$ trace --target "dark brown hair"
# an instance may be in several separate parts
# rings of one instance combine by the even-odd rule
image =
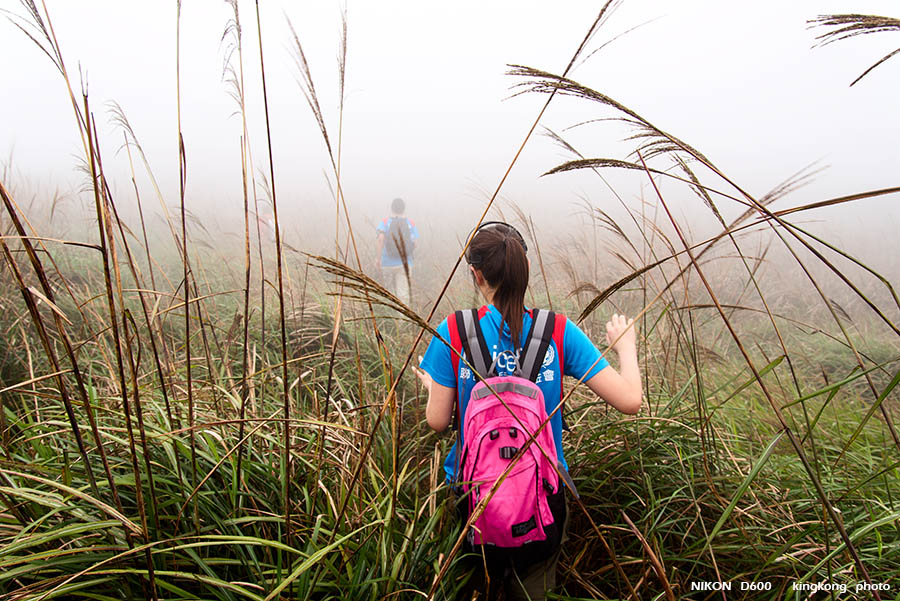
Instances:
[[[508,224],[496,222],[482,225],[475,233],[469,246],[466,256],[468,263],[481,272],[490,287],[495,289],[493,303],[500,312],[503,320],[509,325],[514,348],[519,347],[523,326],[524,298],[529,279],[529,270],[526,254],[527,247],[520,233]]]

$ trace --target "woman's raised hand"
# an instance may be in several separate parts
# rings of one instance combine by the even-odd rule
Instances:
[[[429,374],[423,370],[415,366],[411,366],[415,374],[420,380],[422,384],[426,391],[430,393],[431,389],[431,385],[433,380]],[[421,364],[422,356],[419,356],[419,361]]]
[[[623,351],[633,351],[636,347],[636,327],[633,319],[628,319],[624,315],[614,314],[606,324],[607,334],[607,344],[620,355]]]

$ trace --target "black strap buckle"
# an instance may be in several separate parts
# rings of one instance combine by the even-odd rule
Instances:
[[[507,459],[507,460],[511,459],[515,456],[519,449],[519,447],[507,446],[500,448],[500,455],[502,459]]]

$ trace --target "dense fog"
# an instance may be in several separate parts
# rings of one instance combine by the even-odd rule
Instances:
[[[260,6],[277,204],[286,243],[301,251],[328,253],[334,251],[336,168],[362,258],[374,264],[374,229],[395,196],[404,198],[422,236],[419,251],[429,273],[448,273],[460,244],[495,191],[548,97],[516,86],[526,80],[506,74],[511,63],[562,74],[602,4],[458,3],[443,8],[412,2],[350,3],[346,6],[347,42],[343,113],[340,100],[341,3],[266,2]],[[568,76],[614,99],[706,155],[734,183],[757,199],[794,177],[801,186],[770,205],[775,210],[897,185],[896,155],[890,144],[900,132],[895,113],[897,64],[888,61],[851,88],[849,83],[897,44],[890,34],[869,35],[814,49],[821,28],[808,28],[807,19],[851,10],[842,2],[762,2],[749,12],[716,2],[656,2],[614,3]],[[136,203],[122,127],[113,121],[113,102],[122,108],[148,163],[131,147],[136,183],[159,253],[169,244],[163,206],[177,216],[178,182],[176,65],[180,65],[180,113],[186,164],[185,204],[192,217],[192,237],[225,253],[240,251],[243,230],[240,108],[230,79],[240,70],[232,8],[227,2],[184,2],[179,22],[176,4],[51,3],[47,6],[77,100],[87,90],[113,195],[124,218],[135,225]],[[500,189],[491,216],[514,220],[529,216],[550,263],[583,243],[593,246],[592,257],[575,253],[579,261],[624,271],[607,250],[617,244],[595,221],[600,208],[632,235],[638,232],[624,205],[670,229],[646,173],[636,170],[586,170],[541,176],[574,156],[546,135],[549,127],[584,156],[638,161],[634,128],[613,119],[624,115],[590,100],[556,96]],[[78,238],[92,236],[91,196],[84,194],[83,151],[64,80],[46,55],[16,25],[34,34],[25,6],[6,0],[9,16],[0,36],[8,92],[0,100],[6,122],[0,135],[5,182],[39,223],[49,222],[53,232]],[[898,226],[894,194],[793,215],[792,219],[891,276],[896,271],[893,233]],[[255,4],[239,1],[247,130],[260,219],[268,219],[272,199]],[[722,229],[699,195],[685,184],[660,176],[659,188],[688,237],[697,243]],[[309,105],[297,40],[303,49],[328,136],[330,155]],[[696,175],[711,188],[739,197],[736,188],[697,164]],[[739,202],[712,194],[727,222],[746,210]],[[892,2],[854,3],[852,13],[892,14]],[[673,172],[674,162],[664,155],[647,160],[650,168]],[[180,22],[180,63],[176,59],[176,27]],[[348,249],[343,212],[340,245]]]

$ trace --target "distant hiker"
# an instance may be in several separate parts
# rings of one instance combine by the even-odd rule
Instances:
[[[405,217],[405,202],[400,198],[395,198],[391,204],[391,215],[383,219],[377,228],[377,246],[380,259],[382,277],[386,288],[406,305],[410,303],[410,272],[413,262],[413,253],[418,234],[415,224],[409,219]]]
[[[612,368],[582,330],[562,315],[523,306],[529,275],[526,242],[515,228],[502,222],[489,222],[476,229],[465,257],[476,284],[488,305],[455,313],[441,323],[416,373],[429,393],[425,416],[430,427],[441,432],[451,424],[455,408],[456,441],[444,464],[447,482],[461,495],[468,516],[496,488],[467,534],[468,549],[478,551],[477,565],[487,565],[488,600],[498,594],[501,582],[508,598],[540,600],[554,587],[557,562],[568,519],[564,488],[576,494],[564,456],[561,437],[564,426],[561,407],[563,374],[584,380],[589,389],[622,413],[637,414],[643,401],[633,321],[615,314],[607,324],[607,342],[618,355],[621,373]],[[549,426],[539,428],[549,415]]]

